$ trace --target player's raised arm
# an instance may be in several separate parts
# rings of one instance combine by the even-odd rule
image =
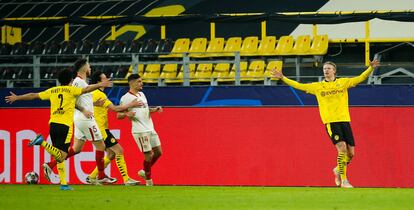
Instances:
[[[271,70],[271,76],[274,78],[281,79],[283,82],[292,87],[303,91],[310,92],[311,86],[310,84],[303,84],[295,81],[288,78],[283,75],[282,71],[277,71],[276,69],[272,69],[274,70]]]
[[[134,100],[129,103],[125,105],[120,105],[116,106],[112,104],[111,104],[107,107],[113,111],[118,112],[122,112],[128,110],[129,108],[140,107],[144,106],[145,104],[141,101],[139,101],[135,99],[136,100]]]
[[[350,86],[352,87],[357,85],[367,79],[371,73],[372,73],[374,69],[380,66],[380,62],[377,60],[372,60],[374,61],[370,62],[370,66],[360,75],[356,77],[351,78],[350,81]]]
[[[96,84],[89,85],[86,87],[82,89],[82,94],[94,91],[95,90],[100,88],[111,87],[112,87],[113,84],[112,83],[110,80],[106,80],[101,82],[100,82]]]
[[[31,100],[40,99],[39,94],[37,93],[29,93],[21,95],[17,95],[12,92],[10,92],[11,95],[5,97],[6,104],[7,103],[12,104],[14,102],[18,100]]]

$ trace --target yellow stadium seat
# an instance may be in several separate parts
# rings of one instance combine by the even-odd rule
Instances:
[[[246,37],[243,41],[240,51],[240,55],[243,56],[253,54],[257,52],[258,46],[258,37],[254,36],[250,36],[252,37]]]
[[[142,77],[143,82],[146,83],[158,83],[158,79],[160,75],[161,65],[159,64],[148,64],[146,67],[145,71]]]
[[[169,78],[170,79],[165,79],[164,83],[183,83],[183,78],[184,72],[183,74],[184,68],[182,65],[180,71],[175,79]],[[194,64],[189,64],[190,77],[191,78],[189,79],[194,78],[195,70],[196,65]]]
[[[139,63],[138,66],[138,73],[141,77],[143,75],[144,69],[144,64]],[[134,66],[130,65],[128,72],[125,78],[126,78],[130,75],[131,75],[133,71],[133,67]]]
[[[308,55],[324,55],[327,53],[329,42],[328,35],[316,35],[313,40],[312,44],[309,51],[305,54]]]
[[[227,78],[218,78],[219,83],[220,82],[235,81],[235,70],[236,66],[234,63],[231,69]],[[245,77],[248,65],[249,64],[245,61],[241,61],[240,64],[240,78],[241,78]]]
[[[170,79],[176,79],[177,74],[178,64],[165,64],[160,75],[160,78],[165,80]]]
[[[190,43],[190,39],[186,38],[181,38],[176,40],[170,54],[166,55],[160,55],[159,58],[179,58],[183,56],[182,53],[188,52],[189,51]]]
[[[192,42],[189,51],[189,56],[192,57],[196,55],[200,55],[201,53],[206,51],[207,43],[207,39],[205,38],[195,38]]]
[[[194,78],[191,78],[190,82],[209,82],[211,81],[211,77],[213,66],[212,62],[207,64],[198,64],[195,74],[194,73]]]
[[[232,56],[236,55],[233,53],[241,50],[241,47],[242,41],[241,37],[232,37],[228,39],[222,52],[224,53],[220,53],[211,55],[213,57],[223,57]]]
[[[216,79],[223,78],[228,78],[229,73],[230,69],[230,64],[228,63],[219,63],[215,65],[213,72],[211,76],[211,77]]]
[[[264,80],[265,62],[262,60],[257,60],[250,63],[248,69],[246,73],[246,77],[242,78],[242,81],[247,81],[245,80],[252,81],[262,81]]]
[[[309,35],[301,35],[299,36],[298,36],[292,49],[288,54],[293,55],[303,55],[307,53],[310,49],[310,46],[311,40]]]
[[[206,50],[205,53],[199,54],[195,54],[191,56],[193,57],[202,58],[209,57],[217,53],[219,53],[223,52],[224,46],[224,38],[215,38],[211,40],[210,41]]]
[[[276,44],[276,37],[274,36],[268,36],[266,37],[260,41],[260,45],[259,46],[256,54],[259,55],[274,55],[274,52]]]
[[[290,51],[292,50],[294,42],[294,40],[292,36],[282,36],[278,41],[277,45],[274,52],[275,55],[289,55]]]
[[[279,60],[273,60],[275,61],[270,61],[267,65],[265,71],[263,75],[267,78],[271,78],[271,81],[272,80],[279,80],[275,78],[272,78],[271,77],[271,72],[274,68],[275,69],[278,71],[282,71],[282,68],[283,62]]]

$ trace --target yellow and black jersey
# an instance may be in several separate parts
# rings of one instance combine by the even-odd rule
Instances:
[[[94,106],[94,116],[100,130],[105,140],[106,134],[105,129],[108,129],[108,108],[112,103],[107,97],[105,93],[102,90],[98,89],[92,92],[92,96],[93,102],[95,102],[99,99],[101,100],[105,100],[103,106]]]
[[[374,68],[370,67],[360,75],[356,77],[350,78],[338,78],[333,81],[329,82],[325,81],[306,84],[302,84],[284,77],[281,79],[288,85],[300,90],[306,91],[307,93],[315,95],[318,101],[320,114],[323,124],[334,122],[350,122],[350,116],[348,106],[348,89],[355,86],[363,81],[368,78],[373,69]]]
[[[73,123],[74,112],[76,100],[77,97],[82,94],[82,88],[75,87],[71,86],[56,86],[58,87],[53,87],[39,93],[40,100],[50,100],[51,105],[50,108],[50,119],[49,123],[57,123],[66,125],[71,127]]]

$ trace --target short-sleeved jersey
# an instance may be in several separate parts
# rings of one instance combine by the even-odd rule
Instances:
[[[50,100],[51,105],[50,110],[50,119],[49,123],[57,123],[66,125],[71,127],[73,123],[74,112],[75,108],[75,104],[77,97],[82,94],[82,88],[75,87],[71,86],[60,86],[56,87],[53,87],[39,93],[40,100]]]
[[[86,93],[84,94],[83,94],[77,98],[76,104],[93,113],[94,111],[93,107],[92,94],[90,93]],[[88,86],[87,82],[83,79],[81,77],[77,76],[74,80],[72,84],[73,86],[77,87],[84,88]],[[85,117],[83,114],[83,113],[76,109],[75,112],[75,119],[84,119]]]
[[[135,94],[131,92],[127,92],[126,94],[121,97],[120,104],[122,105],[127,104],[131,102],[135,99],[144,103],[144,106],[140,107],[129,108],[129,111],[135,112],[135,119],[131,120],[132,124],[132,130],[131,128],[132,133],[140,133],[144,132],[155,131],[151,117],[147,99],[146,98],[143,92],[139,92]]]
[[[108,107],[112,104],[113,104],[107,97],[105,93],[102,90],[98,89],[92,92],[93,103],[94,101],[95,103],[98,99],[105,100],[103,106],[94,106],[94,116],[99,128],[100,128],[102,135],[106,136],[105,135],[105,129],[108,129]]]
[[[350,117],[348,105],[348,89],[355,86],[365,80],[373,70],[370,66],[369,68],[360,75],[356,77],[350,78],[340,78],[330,82],[325,81],[306,84],[302,84],[284,77],[282,80],[287,84],[293,87],[307,92],[316,96],[319,106],[320,115],[322,120],[323,124],[334,122],[350,122]]]

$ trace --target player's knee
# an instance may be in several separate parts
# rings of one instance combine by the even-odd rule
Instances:
[[[341,141],[342,142],[339,142],[335,145],[339,153],[340,152],[345,152],[346,154],[347,150],[347,147],[345,142]]]

